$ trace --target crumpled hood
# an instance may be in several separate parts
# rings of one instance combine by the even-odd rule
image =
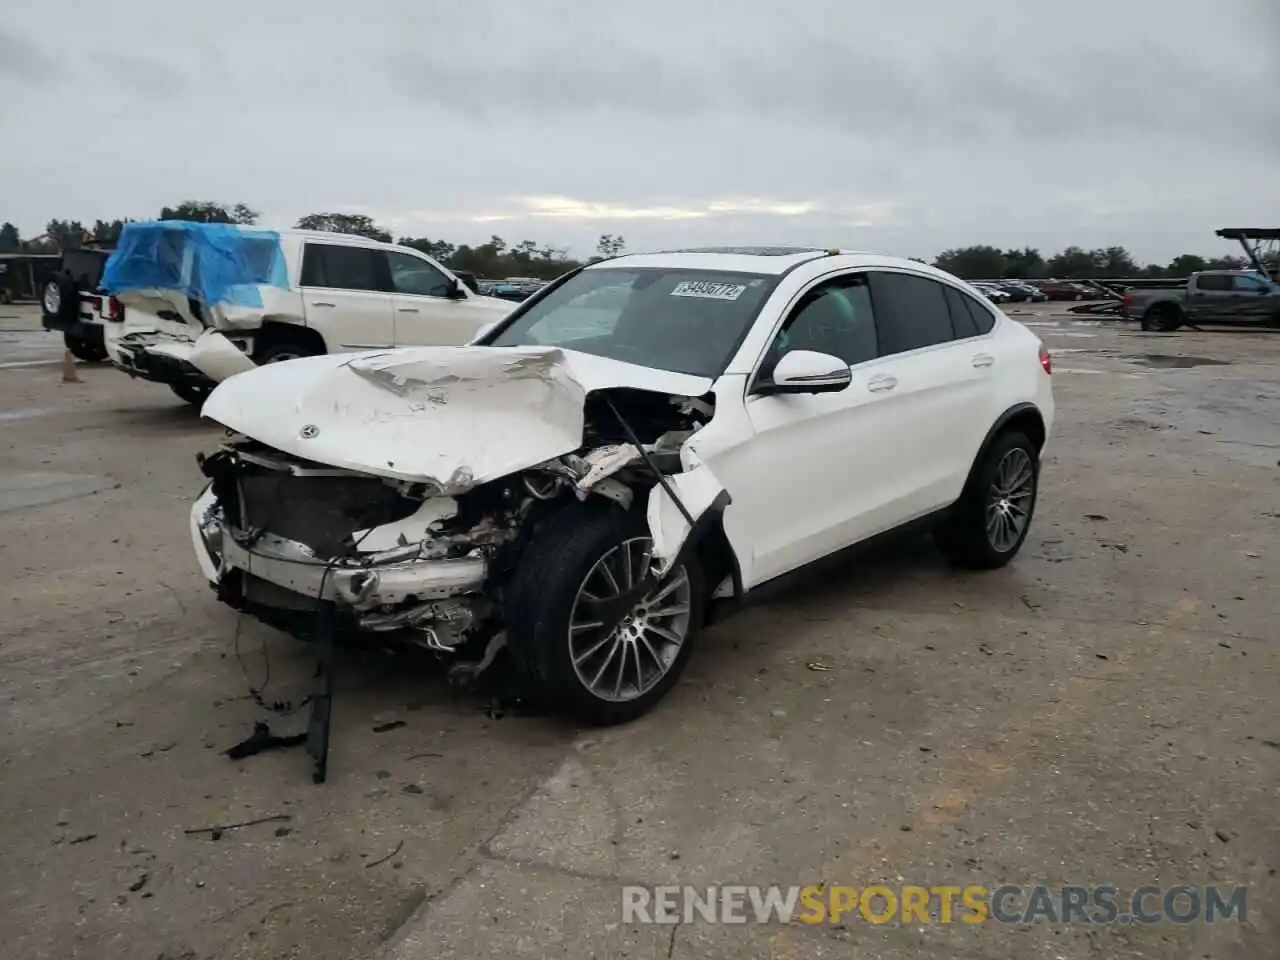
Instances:
[[[678,396],[702,396],[712,387],[711,379],[658,370],[553,347],[450,346],[319,356],[270,365],[238,374],[216,387],[205,404],[201,415],[280,451],[323,464],[406,481],[433,483],[451,495],[574,451],[583,445],[584,399],[590,391],[624,386]]]

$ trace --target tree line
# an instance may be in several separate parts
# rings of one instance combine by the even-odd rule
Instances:
[[[1182,254],[1166,264],[1141,264],[1123,247],[1087,249],[1074,245],[1046,258],[1035,248],[1003,249],[986,244],[945,250],[933,262],[935,266],[966,279],[1002,279],[1179,278],[1204,269],[1239,269],[1249,265],[1243,258],[1228,256],[1208,258],[1195,254]],[[564,248],[526,239],[512,244],[495,235],[486,243],[471,245],[424,237],[398,237],[397,243],[420,250],[452,268],[487,278],[518,276],[551,279],[582,264]],[[13,223],[0,223],[0,252],[52,252],[88,245],[114,246],[127,220],[97,221],[88,226],[79,221],[54,219],[48,222],[44,235],[23,241]],[[161,210],[159,218],[215,223],[256,224],[260,214],[243,203],[225,204],[209,201],[187,201]],[[366,215],[342,213],[315,213],[299,218],[296,228],[355,234],[390,243],[394,236]],[[621,235],[605,234],[600,237],[592,260],[618,255],[626,249]]]
[[[550,280],[583,264],[569,255],[568,249],[527,239],[512,244],[495,235],[487,242],[476,245],[460,244],[423,237],[398,237],[396,243],[420,250],[456,270],[468,271],[479,277],[496,279],[518,276]],[[79,220],[50,220],[42,235],[24,241],[13,223],[0,223],[0,252],[52,253],[86,246],[114,247],[128,219],[98,220],[88,226]],[[209,201],[187,201],[161,210],[158,219],[254,225],[261,214],[244,204],[226,204]],[[295,224],[296,228],[358,235],[391,243],[394,236],[366,215],[342,213],[316,213],[301,217]],[[607,233],[599,238],[593,260],[617,255],[625,251],[625,238]]]
[[[1181,278],[1199,270],[1222,269],[1242,269],[1251,266],[1244,257],[1224,256],[1208,258],[1195,254],[1182,254],[1166,264],[1141,264],[1123,247],[1086,249],[1073,245],[1047,258],[1034,248],[1004,250],[987,244],[945,250],[934,260],[934,265],[964,279],[1028,279]]]

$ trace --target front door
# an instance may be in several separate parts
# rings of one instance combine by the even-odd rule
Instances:
[[[461,284],[457,284],[426,259],[405,253],[386,251],[384,255],[389,266],[396,346],[425,346],[460,345],[468,343],[484,325],[501,317],[505,313],[473,295]]]
[[[1235,302],[1237,304],[1238,318],[1252,322],[1270,322],[1280,309],[1280,296],[1273,285],[1258,277],[1245,274],[1240,274],[1231,277],[1233,289],[1238,298]]]
[[[864,274],[850,273],[819,282],[798,297],[753,378],[745,382],[746,398],[718,397],[717,406],[744,403],[743,414],[714,420],[699,453],[734,500],[725,515],[726,533],[742,558],[745,584],[750,587],[793,570],[876,532],[884,516],[883,505],[894,486],[891,437],[897,399],[893,390],[894,362],[878,360],[876,326]],[[839,393],[784,395],[754,394],[753,384],[768,379],[779,358],[795,348],[830,354],[850,365],[854,380]],[[735,436],[749,439],[718,451],[713,443],[718,420]],[[733,389],[743,390],[742,380],[733,379]]]

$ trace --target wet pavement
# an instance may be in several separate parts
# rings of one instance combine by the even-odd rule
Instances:
[[[543,717],[489,716],[478,698],[452,691],[421,657],[343,651],[328,784],[311,785],[306,755],[287,749],[233,762],[220,754],[264,719],[281,735],[302,729],[309,663],[305,647],[217,606],[196,572],[187,533],[187,506],[202,483],[192,456],[220,436],[166,391],[101,367],[80,367],[83,384],[60,385],[57,366],[4,367],[16,357],[60,359],[57,338],[0,323],[0,694],[7,721],[0,730],[1,957],[328,958],[918,958],[1273,958],[1279,938],[1280,666],[1274,569],[1280,549],[1280,335],[1255,330],[1144,334],[1123,323],[1078,320],[1044,306],[1013,313],[1051,346],[1059,411],[1034,528],[1016,564],[988,575],[955,574],[915,539],[842,565],[709,631],[668,703],[627,728],[584,732]],[[869,924],[855,915],[825,925],[624,925],[622,884],[827,884],[1245,884],[1251,893],[1248,923],[1134,925]]]

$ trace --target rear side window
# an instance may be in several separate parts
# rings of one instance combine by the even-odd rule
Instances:
[[[991,312],[970,296],[951,286],[944,286],[945,295],[950,313],[956,338],[961,339],[988,333],[993,328],[995,319]]]
[[[379,291],[383,289],[382,274],[385,269],[385,258],[381,250],[358,247],[350,247],[334,244],[315,244],[309,243],[305,245],[301,284],[305,287],[320,287],[358,291]]]
[[[1224,275],[1204,275],[1196,279],[1196,285],[1200,290],[1209,291],[1228,291],[1232,289],[1231,277]]]
[[[880,342],[880,355],[885,356],[952,341],[954,337],[951,316],[943,285],[927,278],[904,274],[871,271],[869,278]]]

